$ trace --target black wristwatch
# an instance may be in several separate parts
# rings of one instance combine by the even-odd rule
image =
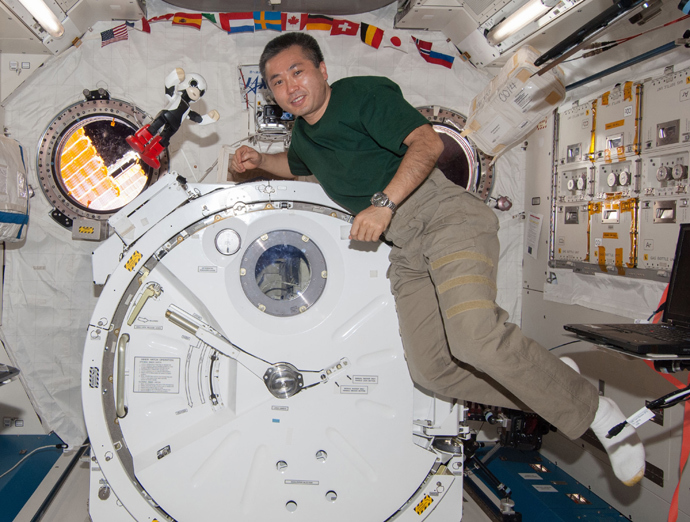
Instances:
[[[398,206],[394,202],[390,200],[386,194],[382,192],[377,192],[372,196],[371,200],[371,204],[376,207],[387,207],[391,209],[394,214]]]

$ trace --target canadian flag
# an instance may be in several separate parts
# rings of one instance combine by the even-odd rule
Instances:
[[[282,12],[281,15],[281,19],[282,31],[299,31],[301,28],[301,21],[305,14],[295,13],[290,13]]]

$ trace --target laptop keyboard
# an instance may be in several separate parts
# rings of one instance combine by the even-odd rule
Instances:
[[[659,324],[627,324],[623,325],[617,325],[613,328],[622,332],[633,332],[647,335],[660,340],[681,342],[690,340],[690,330],[676,327]]]

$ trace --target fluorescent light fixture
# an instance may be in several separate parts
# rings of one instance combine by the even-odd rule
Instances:
[[[558,2],[557,0],[529,0],[527,3],[490,30],[486,37],[489,44],[495,46],[514,34],[552,9]]]
[[[55,38],[60,38],[64,33],[64,27],[50,8],[46,4],[43,0],[18,0],[36,20],[49,34]]]

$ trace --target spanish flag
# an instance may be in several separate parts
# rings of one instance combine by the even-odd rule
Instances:
[[[187,13],[179,12],[175,14],[172,23],[174,25],[182,25],[194,27],[200,29],[202,21],[202,13]]]
[[[316,15],[308,14],[305,21],[304,17],[302,23],[307,30],[324,30],[331,31],[333,20],[333,18],[321,15]]]
[[[383,30],[377,27],[362,22],[360,34],[362,42],[375,48],[378,49],[382,41],[384,32]]]

